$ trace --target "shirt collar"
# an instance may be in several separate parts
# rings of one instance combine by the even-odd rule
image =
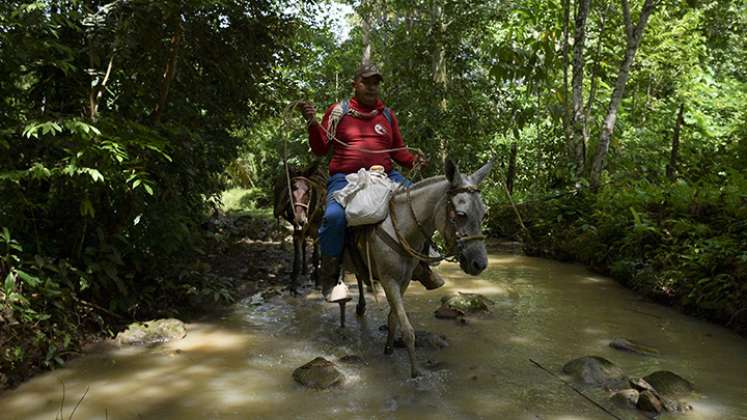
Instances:
[[[382,111],[385,106],[382,100],[378,98],[374,107],[367,106],[359,103],[355,97],[350,99],[350,106],[357,110],[361,112],[370,112],[375,109],[381,111]]]

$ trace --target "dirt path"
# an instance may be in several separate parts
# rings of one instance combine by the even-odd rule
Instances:
[[[274,220],[265,216],[239,215],[219,215],[206,224],[208,234],[213,236],[214,246],[204,260],[210,267],[210,272],[216,275],[230,280],[235,287],[235,299],[239,300],[257,293],[277,293],[286,291],[289,284],[293,255],[290,231],[287,227],[280,225]],[[304,282],[306,278],[300,277],[299,281]]]

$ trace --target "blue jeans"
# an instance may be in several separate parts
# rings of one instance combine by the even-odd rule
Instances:
[[[327,188],[327,203],[322,223],[319,229],[319,238],[320,248],[322,255],[338,257],[342,255],[344,243],[346,225],[345,210],[333,197],[333,193],[342,189],[347,185],[346,174],[338,173],[333,175],[328,179]],[[413,184],[396,170],[392,170],[389,175],[390,180],[408,187]]]

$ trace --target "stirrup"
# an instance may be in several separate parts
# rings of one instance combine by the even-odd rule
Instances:
[[[349,301],[352,299],[349,294],[348,287],[343,281],[339,281],[333,288],[329,294],[329,296],[325,296],[325,300],[329,303],[341,303]]]

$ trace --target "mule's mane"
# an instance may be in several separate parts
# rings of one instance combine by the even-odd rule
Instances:
[[[409,189],[412,192],[431,185],[446,179],[444,175],[437,175],[424,179],[413,184]],[[397,191],[394,196],[400,195],[406,192],[407,188],[402,188]]]

